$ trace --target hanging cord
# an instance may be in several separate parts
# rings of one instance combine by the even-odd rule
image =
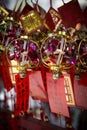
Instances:
[[[38,0],[36,0],[35,4],[33,1],[34,0],[31,0],[31,2],[33,5],[34,10],[36,10],[40,15],[40,11],[38,5]]]
[[[64,0],[62,0],[63,4],[65,4]]]
[[[52,0],[50,0],[50,7],[52,7]]]
[[[62,0],[63,5],[65,5],[65,4],[64,0]],[[79,0],[71,0],[75,2]]]
[[[18,0],[16,3],[14,10],[16,13],[18,10],[20,14],[21,13],[27,2],[26,0]]]
[[[31,0],[31,2],[33,5],[34,10],[36,10],[36,13],[37,11],[40,16],[40,18],[44,19],[46,15],[46,11],[38,4],[39,2],[38,1],[40,0],[36,0],[36,3],[33,2],[33,0]]]
[[[38,4],[38,0],[36,0],[36,4],[35,4],[37,8]]]

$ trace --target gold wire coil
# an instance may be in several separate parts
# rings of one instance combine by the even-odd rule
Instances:
[[[12,45],[13,42],[17,40],[17,41],[20,40],[27,40],[27,43],[31,43],[30,42],[34,43],[37,47],[39,49],[38,43],[30,39],[28,36],[24,35],[24,36],[19,37],[21,38],[17,38],[11,41],[10,42],[6,48],[6,54],[8,61],[9,65],[11,65],[10,61],[7,55],[9,49]],[[33,64],[30,59],[29,57],[28,57],[28,61],[29,61],[27,65],[22,66],[21,63],[21,58],[19,58],[18,62],[17,60],[18,64],[17,66],[18,70],[20,70],[24,69],[22,70],[37,68],[35,67],[39,66],[40,62],[36,63],[38,64]],[[24,52],[28,55],[28,49],[26,50],[27,52]],[[22,56],[22,53],[21,54]],[[20,55],[20,57],[21,57],[21,56]],[[22,67],[23,68],[21,68],[21,67]],[[20,69],[19,69],[19,68],[20,68]]]

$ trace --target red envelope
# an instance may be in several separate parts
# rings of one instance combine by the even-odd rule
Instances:
[[[47,96],[46,90],[45,90],[42,78],[41,73],[41,71],[34,71],[36,72],[32,72],[29,76],[30,90],[30,94],[34,99],[38,99],[44,101],[48,101]]]
[[[76,106],[84,109],[87,109],[87,73],[81,75],[81,79],[79,80],[74,79],[74,90],[75,98]]]
[[[16,98],[15,111],[16,116],[17,115],[23,113],[21,112],[26,112],[28,110],[29,96],[29,79],[28,75],[24,78],[20,78],[19,74],[17,74],[16,76],[15,74],[16,88]]]
[[[64,5],[58,8],[58,11],[62,19],[63,23],[66,27],[75,27],[77,23],[81,21],[83,16],[82,11],[78,2],[79,1],[75,1],[73,0],[69,2],[64,4]]]
[[[63,115],[69,117],[69,113],[66,101],[66,98],[64,84],[64,78],[62,77],[58,78],[60,79],[54,80],[51,73],[47,73],[47,85],[48,97],[50,106],[51,112]]]

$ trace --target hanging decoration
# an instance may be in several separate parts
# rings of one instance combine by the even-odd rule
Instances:
[[[67,71],[63,71],[64,83],[65,91],[66,97],[66,101],[68,106],[75,106],[75,101],[73,89],[73,86],[71,74],[67,73],[65,72]]]
[[[9,60],[16,60],[18,64],[17,70],[18,68],[20,75],[21,73],[21,77],[23,77],[25,74],[27,70],[27,69],[31,69],[37,67],[39,64],[41,60],[40,53],[39,45],[37,43],[27,36],[26,35],[24,36],[21,35],[20,38],[15,39],[12,41],[10,43],[7,49],[7,56]]]
[[[82,11],[78,2],[79,1],[73,0],[75,1],[69,1],[68,3],[64,3],[64,0],[62,0],[62,1],[64,5],[58,8],[58,11],[62,19],[62,21],[64,25],[65,26],[69,28],[70,27],[75,27],[76,23],[82,22],[81,21],[83,17]]]
[[[53,73],[54,75],[53,76],[56,76],[54,78],[56,78],[57,75],[57,77],[58,79],[58,75],[57,74],[60,72],[61,67],[60,66],[62,62],[64,51],[65,46],[64,39],[62,36],[59,40],[56,36],[57,35],[49,34],[49,36],[45,39],[43,43],[42,42],[41,52],[42,56],[41,54],[42,60],[42,61],[46,67],[50,68],[50,69]]]
[[[51,31],[55,31],[54,32],[57,30],[60,25],[62,21],[61,17],[58,13],[52,6],[52,0],[50,0],[50,7],[47,13],[46,14],[44,21],[44,23],[45,27]]]
[[[51,112],[61,115],[63,115],[69,117],[68,106],[67,108],[66,99],[64,85],[64,78],[62,77],[58,78],[60,79],[55,80],[52,78],[52,74],[51,73],[47,73],[47,83],[48,97],[51,110]]]
[[[41,61],[40,50],[38,43],[32,40],[30,40],[28,46],[28,55],[29,61],[31,68],[33,68],[38,67]]]
[[[9,67],[11,67],[11,61],[16,61],[17,62],[16,66],[17,70],[15,74],[15,89],[16,93],[15,108],[15,115],[23,114],[27,111],[28,107],[29,99],[29,95],[35,99],[39,98],[38,99],[49,102],[52,113],[58,113],[69,117],[68,105],[74,106],[76,105],[84,107],[84,105],[80,104],[78,100],[77,94],[77,90],[84,92],[85,89],[82,86],[80,81],[84,76],[87,71],[87,29],[82,29],[82,27],[77,30],[76,25],[80,22],[84,21],[84,23],[86,22],[85,17],[79,6],[77,1],[71,1],[58,8],[57,12],[52,6],[52,1],[50,0],[50,7],[47,13],[43,11],[39,12],[41,8],[38,5],[38,0],[37,0],[34,7],[30,7],[24,0],[25,6],[24,8],[20,0],[20,7],[16,7],[18,8],[12,12],[10,12],[1,7],[0,8],[0,62],[2,70],[2,75],[7,91],[10,91],[11,88],[13,88],[9,71]],[[75,81],[77,85],[77,87],[79,83],[81,86],[80,90],[79,87],[75,88]],[[76,79],[72,81],[71,75]],[[73,70],[74,74],[70,71]],[[67,12],[66,14],[65,9]],[[74,92],[73,90],[74,87]]]
[[[1,57],[1,62],[2,60],[1,65],[1,70],[2,78],[4,82],[4,86],[5,85],[7,91],[10,91],[13,87],[13,86],[10,75],[9,68],[9,63],[7,59],[6,54],[2,54]]]
[[[16,85],[16,97],[15,101],[16,99],[14,114],[19,115],[21,115],[25,113],[25,111],[26,113],[28,109],[29,95],[29,83],[28,76],[27,74],[25,78],[20,78],[20,76],[18,73],[15,77]]]
[[[29,78],[30,90],[30,95],[35,99],[37,99],[43,101],[48,101],[47,93],[44,87],[44,86],[41,75],[41,71],[34,71],[36,72],[32,72],[29,74]]]
[[[82,74],[80,79],[77,81],[78,80],[74,79],[74,92],[75,96],[76,106],[82,109],[87,109],[87,99],[86,101],[87,97],[87,93],[86,95],[87,89],[87,80],[86,82],[87,78],[86,80],[87,74],[87,73],[83,73],[85,74]]]
[[[43,25],[40,17],[38,12],[36,11],[38,10],[32,9],[31,11],[27,10],[26,15],[24,12],[24,14],[21,12],[20,20],[23,27],[23,28],[27,34],[32,34],[30,33],[34,32],[39,29],[42,28],[42,24]],[[27,7],[30,8],[30,7],[31,6]],[[25,7],[26,9],[26,6]]]
[[[78,44],[76,40],[74,42],[74,38],[72,41],[72,38],[70,42],[70,39],[66,39],[65,53],[63,60],[63,62],[66,66],[66,69],[69,69],[73,67],[73,65],[74,67],[77,62],[78,60],[78,50],[77,52],[78,48]]]

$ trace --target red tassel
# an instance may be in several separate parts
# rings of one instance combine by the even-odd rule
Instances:
[[[10,67],[6,56],[4,53],[1,57],[2,61],[1,68],[2,73],[1,71],[3,82],[4,80],[4,85],[7,91],[10,91],[13,87],[13,86],[10,75],[9,68]]]
[[[15,114],[24,114],[22,113],[27,112],[28,108],[29,98],[29,82],[28,75],[24,78],[20,78],[19,74],[18,73],[15,77],[16,85],[16,99],[15,110]]]

